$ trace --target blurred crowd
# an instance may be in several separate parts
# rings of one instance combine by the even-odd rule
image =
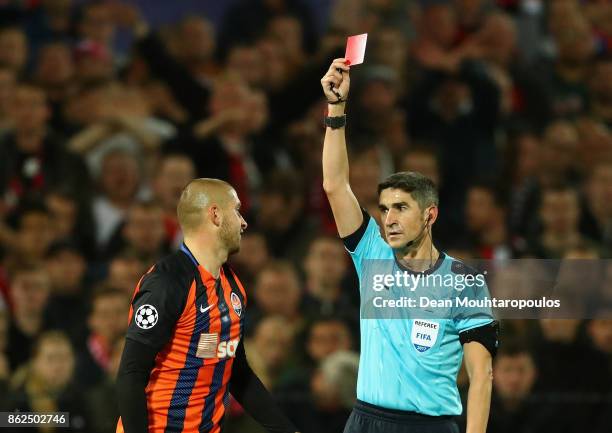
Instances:
[[[237,188],[249,226],[240,253],[230,259],[249,293],[245,342],[251,365],[303,433],[340,433],[354,401],[359,348],[359,304],[356,278],[335,227],[322,187],[321,156],[325,107],[319,81],[333,58],[342,57],[347,34],[369,33],[365,64],[352,68],[347,130],[351,165],[351,184],[362,206],[377,218],[377,183],[393,171],[418,170],[439,185],[441,214],[433,230],[435,245],[461,259],[608,259],[612,253],[612,1],[601,0],[335,0],[322,24],[308,0],[235,0],[216,23],[197,13],[171,24],[152,29],[135,5],[118,1],[0,0],[0,410],[69,411],[73,430],[94,433],[113,432],[117,417],[113,384],[123,346],[130,298],[141,275],[159,258],[179,247],[182,238],[174,210],[183,187],[194,177],[220,177]],[[557,432],[612,431],[612,317],[604,304],[599,314],[586,320],[511,320],[502,322],[502,344],[494,365],[494,391],[489,433]],[[232,401],[227,426],[229,433],[263,431]],[[457,381],[465,391],[468,380],[462,371]],[[159,1],[161,13],[173,3]]]

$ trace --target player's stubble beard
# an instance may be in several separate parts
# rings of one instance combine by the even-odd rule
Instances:
[[[240,248],[240,243],[241,237],[240,228],[234,229],[230,223],[226,220],[223,220],[221,227],[220,237],[223,244],[228,252],[228,256],[239,252]]]

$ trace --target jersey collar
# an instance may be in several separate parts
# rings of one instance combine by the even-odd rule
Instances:
[[[180,247],[180,250],[187,255],[197,268],[198,266],[199,268],[199,264],[198,262],[192,253],[189,249],[184,242],[183,242]]]
[[[446,257],[445,253],[439,250],[439,256],[434,265],[425,271],[419,272],[412,270],[403,265],[394,254],[394,259],[399,268],[408,273],[413,274],[422,274],[427,275],[435,272],[442,264]]]

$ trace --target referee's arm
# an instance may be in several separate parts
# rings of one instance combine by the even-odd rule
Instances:
[[[477,341],[471,341],[463,344],[465,365],[470,380],[467,405],[467,424],[466,433],[485,433],[487,425],[490,407],[490,403],[492,388],[492,356],[487,348]]]
[[[345,135],[345,129],[342,125],[338,127],[327,127],[323,147],[322,163],[323,175],[323,186],[329,201],[340,237],[344,238],[358,230],[363,221],[363,214],[356,198],[349,185],[349,165]],[[328,101],[328,117],[341,119],[344,115],[345,103],[348,96],[350,84],[349,69],[344,59],[335,59],[321,81],[325,96]]]

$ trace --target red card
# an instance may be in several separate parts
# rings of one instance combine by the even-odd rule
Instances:
[[[355,65],[363,63],[365,54],[367,38],[367,33],[363,33],[365,34],[356,35],[348,37],[347,42],[345,57],[348,65]]]

